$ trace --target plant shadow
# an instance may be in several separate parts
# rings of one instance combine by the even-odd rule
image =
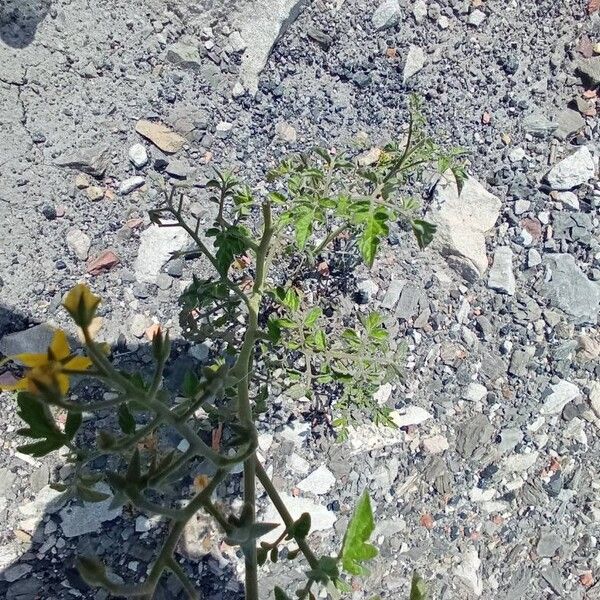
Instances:
[[[69,537],[65,528],[64,506],[48,496],[48,480],[60,479],[52,475],[66,467],[60,462],[51,463],[52,457],[24,461],[7,453],[0,457],[0,517],[6,525],[9,502],[14,510],[17,500],[8,490],[15,485],[21,489],[28,487],[33,494],[29,503],[26,498],[19,503],[19,514],[13,530],[5,526],[0,536],[0,597],[9,600],[63,600],[81,597],[97,600],[116,598],[103,590],[89,587],[80,576],[74,564],[78,555],[97,555],[129,582],[141,581],[160,548],[160,538],[167,533],[164,527],[156,534],[157,528],[141,534],[135,530],[136,513],[124,506],[122,514],[102,522],[96,531]],[[217,550],[197,559],[184,558],[178,551],[177,557],[189,577],[196,585],[201,597],[212,600],[243,600],[243,587],[233,563],[226,560]],[[28,317],[0,305],[0,358],[15,351],[35,351],[49,342],[53,330],[40,325]],[[165,372],[165,387],[178,390],[185,372],[195,364],[188,352],[189,344],[183,340],[173,340],[172,359]],[[152,353],[150,342],[140,345],[136,352],[128,352],[116,343],[112,348],[116,363],[127,371],[146,373],[149,365],[142,359]],[[154,595],[153,600],[183,600],[188,598],[174,574],[164,574]],[[45,480],[33,487],[33,482],[40,471],[45,472]],[[64,505],[76,511],[82,503],[76,500]],[[12,372],[0,366],[0,381]],[[33,501],[38,503],[33,517],[31,506]],[[72,346],[78,345],[77,340],[72,339]],[[200,548],[203,541],[201,537],[197,541]],[[83,504],[88,509],[97,505]]]
[[[35,37],[38,25],[44,20],[50,9],[52,0],[2,0],[0,3],[0,39],[9,46],[15,48],[23,48],[32,43]]]

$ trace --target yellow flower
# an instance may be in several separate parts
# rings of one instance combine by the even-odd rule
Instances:
[[[77,325],[83,328],[87,328],[91,323],[94,317],[97,307],[100,302],[100,298],[94,295],[86,285],[81,283],[74,286],[69,292],[64,300],[63,305],[69,313]]]
[[[87,357],[75,356],[71,354],[66,334],[61,330],[57,330],[46,353],[22,353],[11,356],[6,360],[13,360],[29,368],[24,378],[12,385],[2,387],[2,391],[17,390],[25,390],[35,393],[46,390],[58,390],[63,396],[68,391],[70,383],[70,376],[72,372],[87,370],[93,362]]]

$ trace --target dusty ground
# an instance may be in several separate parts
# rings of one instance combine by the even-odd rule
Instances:
[[[7,0],[0,7],[0,336],[21,330],[30,322],[65,322],[59,307],[64,291],[84,279],[103,297],[104,335],[113,344],[123,335],[133,363],[147,354],[142,331],[154,320],[178,328],[174,302],[198,266],[191,263],[155,267],[158,242],[139,247],[158,193],[150,174],[158,172],[194,183],[190,193],[209,217],[203,185],[212,165],[236,168],[253,184],[283,153],[317,143],[355,150],[359,139],[374,147],[399,136],[406,124],[408,92],[420,94],[431,132],[442,143],[462,146],[469,152],[470,174],[495,197],[484,248],[474,252],[485,193],[478,185],[446,221],[449,237],[468,240],[466,253],[457,242],[420,253],[407,235],[395,233],[372,272],[356,273],[379,286],[368,307],[383,307],[394,333],[410,342],[406,382],[393,389],[388,401],[407,416],[403,430],[355,432],[346,445],[313,443],[301,418],[276,430],[262,422],[262,444],[273,452],[272,466],[281,488],[289,491],[324,462],[337,484],[311,500],[324,507],[335,525],[316,534],[324,548],[335,549],[357,493],[367,486],[376,504],[381,560],[357,597],[403,598],[414,567],[430,582],[432,599],[600,598],[598,469],[600,396],[597,380],[600,256],[598,210],[596,89],[600,81],[593,46],[600,41],[600,13],[588,14],[584,0],[398,2],[392,3],[389,27],[378,29],[378,3],[364,0],[257,3],[60,0]],[[52,461],[25,461],[13,451],[18,442],[13,404],[3,397],[1,495],[0,595],[11,599],[104,598],[84,585],[71,567],[74,554],[89,547],[112,560],[128,578],[145,573],[157,524],[139,536],[128,517],[102,512],[92,533],[69,529],[72,507],[57,509],[28,501],[44,497],[58,465]],[[239,560],[230,556],[220,563],[213,553],[187,567],[202,580],[207,598],[238,599]],[[186,146],[168,157],[134,131],[139,119],[161,120],[187,138]],[[119,260],[107,273],[91,276],[88,262],[110,248]],[[261,576],[265,591],[289,580],[279,567]],[[137,169],[127,155],[138,142],[144,145],[150,161]],[[289,24],[262,71],[257,67],[283,23]],[[131,192],[119,193],[122,181],[141,175],[145,185]],[[577,149],[577,158],[546,179],[549,169]],[[176,582],[168,581],[160,592],[164,598],[181,597]],[[303,408],[284,398],[284,414],[300,415]],[[452,204],[440,191],[428,211]],[[0,339],[1,352],[29,341]],[[106,158],[101,174],[89,166],[99,155]],[[484,250],[484,265],[475,275],[472,266]],[[291,6],[301,9],[297,20],[284,17]],[[426,420],[414,419],[415,405],[427,411]],[[392,278],[406,282],[389,290]],[[185,364],[188,347],[178,347]]]

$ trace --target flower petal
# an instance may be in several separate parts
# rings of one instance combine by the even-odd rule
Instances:
[[[64,359],[68,357],[70,353],[70,350],[67,337],[64,331],[58,329],[55,333],[49,348],[53,355],[55,360],[59,361]]]
[[[10,356],[9,359],[22,364],[27,367],[38,367],[47,364],[48,358],[46,354],[26,353],[23,353]]]
[[[76,356],[68,360],[64,365],[64,371],[73,370],[80,371],[88,369],[92,364],[92,362],[90,358],[83,356]]]
[[[59,388],[62,395],[66,395],[70,385],[70,381],[68,376],[62,373],[57,373],[55,376]]]
[[[4,385],[0,386],[0,391],[21,391],[29,389],[29,382],[26,376],[20,379],[16,382],[12,384]]]

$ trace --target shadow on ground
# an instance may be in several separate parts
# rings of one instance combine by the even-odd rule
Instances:
[[[23,48],[29,45],[34,40],[38,25],[45,19],[50,9],[52,0],[0,0],[0,40],[9,46],[16,48]]]
[[[63,535],[63,520],[55,501],[43,502],[40,494],[30,487],[34,494],[32,499],[40,502],[40,511],[35,520],[35,525],[26,532],[20,529],[19,524],[32,519],[28,514],[19,514],[13,531],[8,526],[5,510],[10,506],[14,508],[17,500],[5,493],[16,482],[21,489],[31,485],[38,469],[46,469],[46,480],[37,488],[46,487],[47,480],[56,481],[54,474],[62,464],[55,455],[34,462],[33,472],[17,458],[0,454],[0,514],[4,520],[0,538],[0,597],[9,600],[63,600],[80,597],[92,600],[106,600],[113,597],[102,590],[92,589],[83,581],[75,567],[76,556],[82,554],[95,554],[131,583],[145,577],[147,565],[153,562],[160,539],[152,531],[142,536],[134,531],[136,513],[124,507],[122,515],[103,523],[98,531],[70,538]],[[232,564],[217,560],[212,554],[198,560],[186,560],[182,563],[188,575],[195,581],[202,598],[208,600],[243,600],[243,589]],[[46,345],[52,334],[46,327],[36,327],[37,323],[26,316],[0,306],[0,358],[10,351],[34,351]],[[165,372],[165,386],[175,390],[180,386],[185,372],[194,363],[187,351],[189,345],[183,340],[174,340],[172,358]],[[151,354],[150,344],[140,345],[135,353],[118,346],[113,347],[113,360],[127,371],[145,373],[150,368],[143,358]],[[176,576],[169,574],[162,577],[153,600],[183,600],[188,598]],[[16,349],[10,335],[18,333],[22,341]],[[7,376],[6,367],[0,367],[0,378]],[[28,336],[21,336],[23,331],[31,332]],[[167,533],[162,527],[160,538]],[[2,430],[6,430],[7,423],[2,423]]]

